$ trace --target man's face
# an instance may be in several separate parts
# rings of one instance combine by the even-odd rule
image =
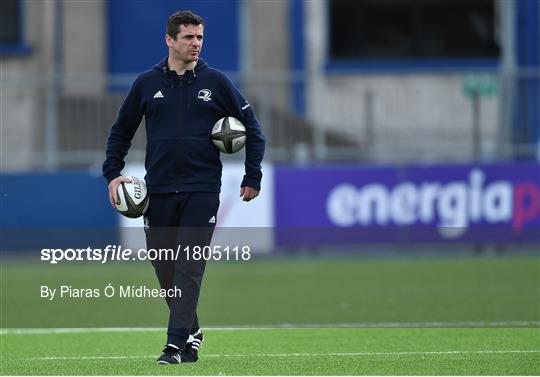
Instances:
[[[167,45],[171,50],[172,55],[177,59],[183,61],[186,65],[197,60],[201,51],[203,43],[203,24],[198,25],[180,25],[180,30],[175,40],[167,34],[166,37],[166,41]]]

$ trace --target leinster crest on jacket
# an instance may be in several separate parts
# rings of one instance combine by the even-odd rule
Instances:
[[[198,93],[197,97],[198,99],[202,99],[203,101],[207,102],[212,100],[211,96],[212,92],[208,89],[201,89]]]

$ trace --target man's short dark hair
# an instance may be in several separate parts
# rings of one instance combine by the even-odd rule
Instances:
[[[176,12],[169,17],[167,24],[167,34],[171,36],[175,41],[180,29],[180,25],[185,25],[183,26],[192,25],[203,25],[204,27],[204,22],[201,16],[195,14],[189,10],[183,11]]]

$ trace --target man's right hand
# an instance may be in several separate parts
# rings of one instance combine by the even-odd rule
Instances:
[[[115,204],[117,200],[117,190],[121,183],[126,182],[132,182],[131,178],[123,176],[119,176],[110,182],[108,186],[109,195],[109,199],[111,204],[114,209],[115,207],[116,209]]]

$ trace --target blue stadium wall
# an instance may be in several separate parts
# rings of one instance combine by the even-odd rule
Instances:
[[[189,9],[202,16],[205,21],[205,39],[201,58],[214,67],[226,71],[239,71],[239,0],[222,0],[199,1],[192,0],[180,1],[150,1],[112,0],[107,3],[108,45],[108,73],[113,74],[134,74],[147,70],[167,56],[167,49],[164,39],[167,21],[169,16],[176,11]]]
[[[0,191],[1,195],[0,208],[0,250],[28,250],[38,247],[86,247],[90,244],[114,243],[118,241],[118,215],[111,207],[108,200],[107,183],[100,173],[93,173],[86,171],[62,171],[64,172],[2,173]]]

